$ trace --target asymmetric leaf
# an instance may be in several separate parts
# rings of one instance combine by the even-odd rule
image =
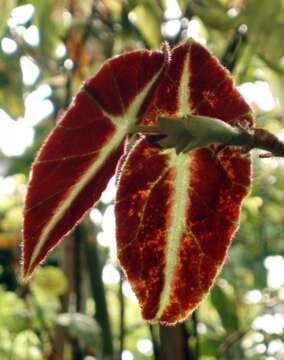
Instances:
[[[171,324],[184,320],[194,309],[208,292],[223,264],[229,245],[238,225],[241,204],[249,189],[251,170],[249,155],[242,154],[235,148],[230,147],[216,152],[216,145],[177,155],[174,149],[159,149],[145,139],[139,142],[130,153],[123,167],[118,190],[115,210],[117,229],[117,243],[119,260],[139,300],[144,319]],[[235,88],[229,74],[207,50],[197,43],[188,42],[172,50],[171,60],[147,110],[143,120],[145,124],[155,124],[159,116],[174,118],[190,115],[198,115],[212,117],[222,120],[233,126],[238,121],[249,126],[254,125],[250,109]]]
[[[144,50],[130,53],[116,57],[106,62],[95,76],[87,81],[75,98],[69,109],[63,116],[42,147],[33,165],[25,205],[25,214],[23,228],[23,270],[24,276],[28,276],[54,246],[72,229],[85,213],[99,198],[110,178],[114,173],[120,158],[124,151],[124,147],[127,135],[138,120],[143,104],[147,101],[161,74],[166,60],[162,52],[152,52]]]

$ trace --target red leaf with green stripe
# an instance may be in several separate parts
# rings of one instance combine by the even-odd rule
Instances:
[[[162,52],[152,52],[144,50],[130,53],[116,57],[106,62],[94,77],[85,82],[82,88],[73,101],[69,109],[63,116],[47,139],[34,162],[31,173],[25,205],[25,212],[23,228],[23,270],[24,276],[29,276],[38,264],[45,258],[47,254],[76,224],[90,207],[99,199],[109,180],[116,170],[117,164],[123,152],[127,134],[138,120],[156,85],[167,60]]]
[[[189,153],[176,155],[175,150],[160,150],[143,139],[131,151],[123,168],[118,191],[115,211],[117,228],[118,257],[139,300],[144,318],[173,324],[186,318],[207,294],[223,264],[229,245],[238,225],[241,204],[249,189],[251,168],[249,156],[241,154],[238,149],[228,148],[216,154],[214,150],[214,146],[193,151]],[[238,119],[252,125],[253,121],[250,109],[235,88],[229,74],[211,54],[198,43],[188,42],[174,49],[168,66],[144,118],[144,123],[153,123],[158,116],[177,117],[191,114],[208,116],[220,119],[233,125]]]

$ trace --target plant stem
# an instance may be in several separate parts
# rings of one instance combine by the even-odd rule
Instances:
[[[156,338],[154,329],[154,325],[150,324],[148,325],[151,339],[152,343],[153,350],[153,354],[154,360],[161,360],[160,349],[159,350],[159,345]]]
[[[188,152],[200,148],[207,147],[214,144],[218,144],[222,147],[229,146],[237,146],[244,152],[248,152],[253,149],[260,149],[268,152],[260,155],[261,158],[274,156],[279,157],[284,157],[284,143],[273,134],[267,130],[260,128],[246,128],[241,124],[237,124],[236,126],[232,126],[218,119],[207,117],[189,115],[188,117],[172,119],[159,119],[157,125],[137,125],[134,129],[133,133],[141,133],[147,136],[155,135],[159,137],[164,137],[163,141],[158,141],[157,145],[167,148],[176,148],[177,153],[182,152]],[[179,150],[181,140],[185,137],[186,142]],[[171,141],[166,141],[168,137]]]
[[[109,359],[113,359],[113,352],[112,335],[110,321],[108,311],[104,286],[102,279],[102,267],[100,263],[98,247],[97,244],[96,239],[91,241],[85,235],[84,240],[84,249],[87,265],[91,286],[92,295],[94,299],[96,306],[96,312],[95,317],[100,325],[102,330],[103,354],[103,359],[107,360]]]
[[[125,308],[123,292],[123,288],[124,276],[122,271],[120,267],[119,269],[120,277],[119,288],[119,292],[120,312],[120,324],[119,343],[119,359],[122,359],[122,353],[124,348],[125,328],[125,323],[124,318]]]
[[[134,131],[136,133],[141,133],[145,135],[161,135],[161,129],[156,125],[136,125]]]
[[[225,51],[221,59],[221,63],[232,73],[236,66],[243,52],[245,46],[247,42],[247,36],[246,31],[245,31],[238,25],[232,38],[229,42]]]
[[[198,360],[199,356],[200,350],[199,338],[198,329],[197,331],[198,321],[197,310],[195,310],[192,314],[191,319],[192,317],[193,329],[193,335],[195,338],[195,348],[194,350],[195,356]]]
[[[193,356],[189,356],[189,352],[188,345],[185,339],[183,325],[179,324],[174,326],[166,326],[160,325],[160,330],[161,352],[161,358],[164,360],[195,360]]]
[[[80,313],[82,309],[82,303],[81,274],[82,269],[81,262],[81,245],[83,240],[84,228],[83,230],[84,224],[80,224],[75,230],[74,235],[73,260],[74,258],[73,276],[72,278],[74,282],[75,302],[75,308],[76,312]],[[80,347],[78,340],[73,341],[73,358],[77,360],[83,359],[83,352]]]

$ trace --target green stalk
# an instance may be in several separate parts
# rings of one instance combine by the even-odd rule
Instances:
[[[104,286],[102,279],[102,266],[100,262],[99,255],[98,246],[96,241],[90,241],[87,236],[84,236],[84,249],[86,260],[86,265],[89,275],[92,294],[94,300],[96,305],[96,309],[95,318],[100,325],[102,330],[102,355],[104,360],[108,360],[113,359],[114,353],[112,340],[112,336],[110,320],[107,307],[106,296]]]
[[[157,124],[153,126],[136,125],[135,131],[145,134],[146,136],[155,135],[157,139],[151,140],[158,146],[165,149],[174,148],[177,154],[184,153],[201,148],[205,148],[215,144],[221,145],[222,147],[229,146],[237,146],[245,153],[255,148],[269,152],[259,156],[262,157],[269,157],[271,156],[284,157],[284,143],[274,135],[265,129],[247,127],[242,123],[238,121],[234,127],[219,119],[203,116],[188,115],[180,118],[159,118]]]

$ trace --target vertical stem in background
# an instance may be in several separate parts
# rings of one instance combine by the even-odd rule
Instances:
[[[66,240],[61,246],[62,246],[61,250],[60,267],[62,271],[65,275],[68,281],[68,288],[65,294],[61,298],[61,312],[66,313],[69,311],[70,296],[73,291],[73,285],[72,281],[70,281],[73,275],[71,272],[73,268],[73,242],[70,236]],[[64,352],[65,342],[66,338],[64,329],[57,325],[55,335],[55,350],[59,357],[63,359],[64,357]]]
[[[82,270],[81,261],[81,245],[83,238],[83,230],[84,224],[80,224],[75,230],[73,238],[74,243],[73,252],[74,259],[73,264],[73,276],[72,278],[74,283],[75,305],[75,312],[81,312],[82,303],[81,284],[81,274]],[[83,360],[83,354],[81,350],[79,345],[78,340],[72,342],[72,346],[73,358],[75,360]]]
[[[120,324],[119,343],[119,357],[118,355],[119,360],[123,359],[122,358],[122,353],[124,348],[125,328],[125,323],[124,319],[125,307],[124,300],[123,289],[124,275],[120,267],[119,269],[120,277],[119,288],[119,292],[120,312]]]
[[[99,253],[96,238],[91,241],[88,238],[86,233],[84,239],[84,250],[86,261],[86,265],[89,276],[92,294],[94,300],[96,305],[96,309],[95,318],[99,324],[101,328],[102,332],[102,341],[103,345],[102,354],[104,360],[113,359],[113,355],[114,353],[113,348],[111,327],[110,322],[107,305],[105,291],[102,279],[102,267],[99,258]],[[92,234],[96,235],[95,231],[92,230]]]
[[[184,339],[182,325],[179,324],[174,326],[166,326],[160,325],[160,331],[161,351],[161,355],[163,360],[187,360],[185,356],[184,347],[188,345],[184,343]]]
[[[194,355],[188,344],[188,333],[186,329],[184,322],[183,324],[178,324],[174,326],[166,326],[160,325],[160,330],[161,352],[161,356],[163,360],[195,360],[199,359]]]
[[[83,231],[82,227],[85,225],[80,225],[78,226],[77,226],[74,232],[74,283],[74,287],[76,298],[76,312],[80,312],[82,309],[82,303],[81,284],[82,284],[81,273],[82,266],[81,261],[81,245],[83,241],[82,236]]]
[[[198,321],[197,310],[195,310],[192,314],[191,319],[192,317],[193,327],[193,335],[195,339],[195,349],[194,354],[195,352],[195,358],[198,359],[199,357],[200,348],[198,332],[197,325],[198,325]]]
[[[232,73],[235,68],[237,64],[237,63],[241,56],[244,49],[244,47],[247,41],[246,30],[247,32],[246,28],[240,26],[239,28],[235,29],[235,32],[232,38],[228,43],[227,47],[224,52],[223,56],[221,58],[221,63]]]
[[[82,237],[81,232],[81,224],[76,230],[73,236],[70,236],[63,244],[61,266],[61,268],[68,280],[68,290],[66,294],[62,297],[62,312],[80,312],[82,300],[81,297],[81,283],[79,279],[81,278],[81,266],[78,266],[81,251],[79,250]],[[63,359],[64,350],[65,334],[59,326],[55,337],[57,345],[57,352],[62,355]],[[73,339],[74,340],[70,340],[72,351],[72,360],[81,360],[83,356],[77,341]]]
[[[155,327],[153,325],[149,324],[149,330],[152,343],[153,349],[154,360],[161,360],[160,349],[159,350],[159,345],[156,338],[155,333]]]

